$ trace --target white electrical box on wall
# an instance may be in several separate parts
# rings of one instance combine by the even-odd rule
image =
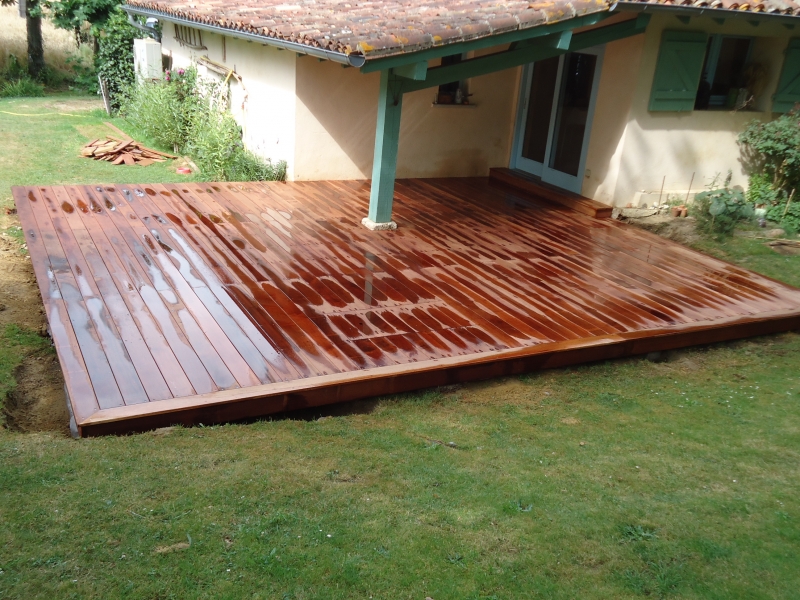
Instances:
[[[162,47],[160,43],[151,38],[134,40],[134,64],[138,83],[143,79],[153,79],[160,78],[162,74]]]

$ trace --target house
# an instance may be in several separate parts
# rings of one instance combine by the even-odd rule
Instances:
[[[170,425],[224,422],[333,403],[800,328],[800,291],[609,218],[610,204],[642,200],[647,191],[682,192],[733,166],[744,183],[735,137],[746,121],[790,109],[797,99],[798,47],[792,36],[794,5],[688,7],[579,0],[538,5],[474,3],[344,5],[319,0],[301,5],[248,5],[128,3],[126,10],[161,22],[162,42],[138,43],[140,60],[158,69],[163,51],[175,69],[195,63],[199,72],[226,85],[248,146],[268,157],[287,160],[292,182],[178,182],[167,184],[16,187],[12,190],[62,369],[76,436],[117,433]]]
[[[736,138],[747,122],[789,110],[800,97],[800,41],[795,28],[800,6],[789,0],[769,0],[755,4],[724,0],[671,3],[588,0],[531,3],[517,0],[474,2],[401,0],[394,2],[349,3],[336,0],[292,4],[269,0],[240,0],[228,3],[182,0],[128,0],[125,11],[161,22],[163,51],[177,68],[197,64],[204,73],[235,71],[231,92],[247,146],[262,156],[287,161],[289,180],[373,179],[372,223],[389,224],[394,177],[486,176],[492,167],[509,167],[530,173],[545,182],[609,205],[649,204],[672,193],[687,194],[732,169],[734,184],[747,185]]]

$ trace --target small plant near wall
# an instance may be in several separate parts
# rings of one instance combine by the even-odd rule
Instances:
[[[697,219],[698,229],[703,232],[721,235],[730,235],[738,223],[753,218],[754,214],[752,205],[748,202],[742,189],[738,187],[729,187],[732,175],[730,170],[723,184],[720,188],[718,175],[709,185],[707,191],[699,193],[695,196],[695,209],[693,213]]]
[[[240,127],[229,110],[229,91],[226,81],[215,82],[198,78],[194,68],[166,71],[162,79],[151,81],[146,80],[128,87],[121,102],[120,115],[160,145],[191,156],[200,169],[202,179],[221,181],[252,181],[285,180],[287,163],[266,161],[244,148]]]

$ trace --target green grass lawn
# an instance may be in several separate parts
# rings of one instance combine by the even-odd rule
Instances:
[[[42,98],[20,98],[0,100],[0,200],[0,209],[11,206],[11,189],[12,185],[172,182],[192,180],[192,175],[178,175],[172,162],[158,163],[146,167],[136,166],[115,166],[105,162],[91,160],[80,156],[80,148],[92,139],[115,134],[102,123],[111,122],[126,131],[130,129],[121,119],[112,119],[100,108],[101,104],[93,98],[74,94],[64,94]],[[137,140],[148,142],[137,135]]]
[[[787,334],[671,353],[666,363],[629,359],[359,403],[365,409],[318,419],[307,417],[214,427],[178,428],[130,436],[77,440],[53,434],[25,434],[0,429],[0,598],[411,598],[415,599],[640,598],[794,598],[800,592],[800,334]],[[0,165],[16,159],[16,175],[2,171],[2,196],[11,183],[158,181],[181,178],[167,169],[113,167],[71,157],[79,140],[74,128],[55,118],[36,132],[40,149],[27,137],[24,158],[8,156],[9,118],[0,111]],[[800,258],[780,256],[753,239],[733,238],[724,242],[703,242],[706,251],[791,283],[800,284]],[[42,341],[32,333],[9,325],[3,334],[0,371],[7,389],[14,364],[27,352],[42,352]],[[29,111],[41,110],[49,99],[21,101]],[[91,113],[85,120],[101,123],[106,117]]]

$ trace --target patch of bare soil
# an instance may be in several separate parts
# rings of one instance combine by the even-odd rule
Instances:
[[[68,431],[69,419],[63,387],[63,378],[57,358],[53,355],[43,356],[32,355],[25,358],[14,374],[18,386],[4,401],[6,422],[9,427],[25,431]],[[0,233],[0,330],[10,324],[46,334],[46,320],[41,299],[29,256],[20,252],[19,242],[4,233]],[[5,228],[20,225],[16,217],[4,216],[0,225]]]
[[[696,222],[694,218],[690,217],[672,217],[669,215],[658,214],[653,216],[624,218],[622,220],[636,226],[652,232],[660,236],[677,242],[684,245],[690,246],[700,241],[701,237],[696,231]]]
[[[69,434],[69,417],[64,390],[64,382],[57,357],[51,354],[44,356],[29,356],[15,369],[14,376],[18,385],[6,397],[4,410],[7,426],[12,429],[25,432],[54,431]]]

